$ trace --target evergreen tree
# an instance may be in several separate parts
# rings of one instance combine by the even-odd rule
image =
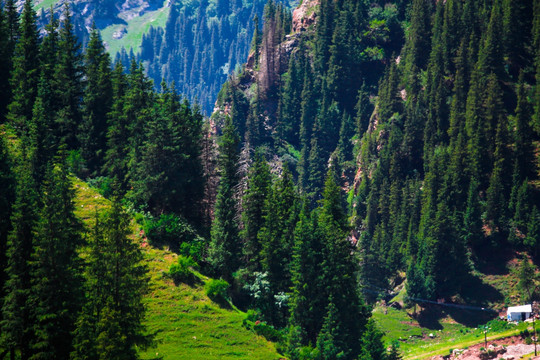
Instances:
[[[71,19],[72,16],[67,1],[64,6],[63,18],[59,32],[58,58],[54,73],[56,97],[58,100],[58,113],[55,120],[58,131],[57,137],[61,143],[66,144],[68,150],[74,150],[78,149],[78,128],[82,118],[80,106],[80,100],[83,94],[82,81],[83,72],[82,63],[82,56],[80,50],[80,45],[74,31],[74,26]]]
[[[94,26],[90,34],[90,39],[85,52],[84,59],[84,66],[86,83],[85,86],[83,100],[83,113],[82,122],[80,126],[79,139],[81,146],[81,154],[84,159],[90,175],[94,176],[101,173],[106,151],[107,119],[107,115],[111,110],[112,102],[113,98],[111,78],[112,73],[109,55],[106,51],[99,33]]]
[[[142,299],[148,288],[148,269],[143,263],[143,255],[138,244],[130,238],[130,218],[122,208],[119,199],[115,198],[111,208],[101,216],[94,230],[94,238],[90,242],[90,251],[86,273],[86,296],[88,301],[85,305],[77,323],[74,349],[72,359],[119,359],[134,360],[139,359],[138,350],[150,345],[152,338],[148,335],[144,324],[145,306]]]
[[[259,240],[262,246],[262,250],[261,254],[263,271],[267,272],[272,294],[276,294],[288,291],[291,285],[290,268],[292,259],[291,255],[294,242],[294,231],[297,220],[298,213],[297,208],[297,198],[291,173],[285,164],[280,179],[275,182],[265,205],[265,213],[263,225],[259,232]],[[269,314],[265,314],[274,324],[279,325],[283,323],[282,315],[275,309],[275,305],[271,304]]]
[[[527,225],[527,235],[524,240],[524,245],[530,248],[535,257],[538,255],[538,249],[540,246],[540,213],[537,206],[533,206],[533,208],[529,218],[530,219]]]
[[[208,252],[208,260],[218,274],[230,281],[232,278],[232,274],[239,266],[240,253],[239,232],[236,213],[237,207],[235,189],[238,183],[237,165],[239,157],[238,149],[239,143],[239,139],[230,117],[227,116],[222,136],[219,141],[219,154],[218,163],[220,174],[220,180],[211,232],[211,240]]]
[[[37,95],[37,88],[39,76],[39,42],[38,31],[36,23],[36,15],[31,0],[26,0],[24,4],[20,27],[20,37],[18,40],[13,58],[13,68],[10,83],[12,90],[12,100],[8,107],[8,118],[19,134],[27,134],[30,122],[32,118],[32,112],[35,99]]]
[[[112,76],[112,93],[113,103],[110,111],[107,115],[107,144],[106,149],[104,171],[109,177],[115,181],[121,193],[127,191],[127,180],[129,158],[130,128],[129,118],[124,112],[124,103],[128,100],[124,97],[126,94],[128,85],[122,64],[119,61],[115,66]],[[128,103],[125,110],[130,109],[132,105]]]
[[[3,136],[0,136],[0,188],[3,190],[0,193],[0,303],[4,296],[5,283],[7,279],[6,267],[8,262],[7,253],[7,249],[8,235],[11,229],[11,224],[10,220],[12,211],[13,204],[15,200],[15,175],[12,168],[13,166],[11,157],[8,151],[7,144]],[[0,311],[0,322],[2,318],[2,314]]]
[[[271,189],[271,179],[270,170],[267,163],[260,152],[255,155],[255,161],[251,167],[248,176],[247,190],[242,202],[243,208],[242,218],[243,228],[241,235],[244,241],[244,251],[245,263],[248,269],[253,272],[262,270],[261,265],[261,257],[262,245],[258,237],[259,232],[264,223],[264,217],[266,216],[265,205]]]
[[[323,318],[313,315],[324,313],[327,300],[324,295],[324,290],[321,283],[322,242],[317,228],[318,216],[317,212],[310,212],[306,203],[304,203],[295,231],[295,242],[293,250],[293,260],[291,265],[292,289],[291,309],[289,322],[291,326],[289,344],[289,352],[292,353],[302,346],[314,345],[323,324]],[[298,332],[297,336],[293,337],[294,332]]]
[[[336,340],[328,350],[335,356],[342,352],[345,359],[356,358],[361,350],[361,334],[365,328],[368,316],[358,293],[358,287],[356,283],[356,264],[351,253],[351,244],[347,237],[348,228],[344,210],[342,206],[341,191],[337,184],[333,172],[329,171],[326,181],[320,212],[319,222],[323,241],[322,284],[328,297],[327,317],[321,331],[317,342],[323,344],[325,349],[334,338]]]
[[[154,113],[151,119],[145,126],[146,138],[142,144],[140,161],[131,168],[133,190],[130,194],[137,204],[148,208],[152,214],[160,214],[164,212],[172,212],[193,220],[198,218],[196,205],[200,203],[202,195],[202,169],[199,159],[202,118],[197,109],[191,109],[187,101],[182,103],[175,89],[169,90],[164,86],[163,92],[154,108]]]
[[[0,325],[2,332],[2,346],[9,350],[13,359],[16,351],[20,354],[21,360],[29,360],[32,354],[31,345],[34,338],[34,328],[35,320],[32,315],[31,286],[31,258],[35,239],[35,228],[37,219],[38,199],[31,168],[26,160],[18,169],[19,176],[17,181],[16,198],[11,219],[12,229],[8,236],[7,251],[8,261],[6,271],[7,280],[4,286],[5,297],[2,306],[2,319]]]
[[[34,327],[36,337],[33,347],[34,354],[31,359],[68,359],[72,345],[72,334],[75,329],[75,323],[82,300],[82,270],[78,252],[82,242],[82,225],[74,213],[74,207],[73,200],[75,195],[63,159],[57,166],[50,166],[45,177],[42,193],[42,205],[37,223],[32,258],[32,284],[33,312],[36,323]]]

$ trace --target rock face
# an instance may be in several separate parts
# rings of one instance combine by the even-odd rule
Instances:
[[[294,10],[292,18],[292,26],[295,33],[307,30],[310,27],[316,22],[317,14],[317,8],[320,4],[320,0],[305,0]]]

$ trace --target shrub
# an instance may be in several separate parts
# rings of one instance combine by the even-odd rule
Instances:
[[[93,178],[88,180],[88,184],[92,187],[96,189],[100,194],[106,198],[109,198],[113,193],[113,181],[111,178],[107,177],[99,176],[100,177]]]
[[[531,345],[533,342],[531,337],[529,336],[525,338],[525,344],[527,345]]]
[[[175,283],[179,283],[181,282],[188,283],[193,281],[194,275],[191,269],[196,267],[197,265],[191,257],[187,257],[180,255],[178,259],[177,263],[171,265],[169,270],[169,274]]]
[[[243,321],[243,326],[249,330],[252,330],[258,335],[265,337],[267,340],[275,342],[283,342],[285,339],[283,332],[276,329],[271,325],[267,324],[267,322],[259,320],[261,315],[257,312],[253,310],[248,310]]]
[[[227,291],[229,287],[229,283],[222,279],[217,280],[213,279],[206,283],[205,287],[206,291],[206,295],[212,300],[216,302],[222,302],[227,300]]]
[[[162,214],[159,218],[148,217],[144,222],[143,228],[150,243],[157,246],[168,245],[172,250],[177,252],[181,250],[183,255],[187,256],[191,256],[197,261],[201,261],[203,245],[203,239],[199,237],[196,231],[182,218],[174,214]]]

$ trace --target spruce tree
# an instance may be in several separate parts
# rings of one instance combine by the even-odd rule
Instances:
[[[236,187],[238,183],[237,165],[239,157],[238,149],[239,143],[239,139],[230,117],[227,117],[225,123],[222,136],[219,140],[219,154],[218,163],[220,174],[220,179],[215,209],[215,215],[211,231],[211,240],[208,252],[208,260],[217,273],[229,281],[232,279],[232,273],[238,268],[240,259],[240,254],[239,231],[237,219],[237,214]]]
[[[36,338],[33,344],[33,359],[68,359],[72,348],[72,334],[75,329],[75,322],[82,303],[82,265],[79,256],[79,251],[82,244],[82,225],[74,213],[75,208],[73,201],[75,194],[68,175],[65,160],[61,159],[57,165],[50,165],[45,177],[42,193],[42,205],[36,227],[36,237],[34,243],[32,257],[32,284],[33,312],[36,323],[34,327]]]
[[[20,37],[18,40],[13,58],[13,68],[10,83],[12,90],[12,100],[8,107],[8,113],[7,117],[17,131],[19,135],[27,134],[32,117],[32,112],[35,99],[37,95],[37,91],[39,75],[39,37],[36,22],[36,15],[31,0],[26,0],[24,4],[20,27]]]
[[[78,149],[78,128],[82,118],[80,106],[80,100],[83,94],[82,81],[83,72],[82,63],[82,56],[80,52],[80,45],[74,31],[74,26],[71,19],[72,15],[67,1],[64,6],[63,18],[59,32],[58,57],[57,63],[54,72],[54,77],[56,96],[58,103],[58,113],[55,120],[58,131],[57,137],[61,143],[66,144],[68,150],[74,150]]]
[[[243,228],[241,235],[244,242],[244,248],[243,253],[245,266],[251,271],[261,271],[261,257],[262,245],[258,236],[260,230],[264,223],[264,217],[266,216],[265,205],[271,189],[271,178],[269,166],[263,157],[261,153],[257,153],[248,175],[247,189],[242,202],[243,208],[242,216]]]
[[[144,323],[146,308],[142,297],[148,291],[148,269],[143,263],[143,255],[138,244],[129,237],[131,230],[129,216],[122,208],[119,198],[114,198],[111,209],[101,215],[94,231],[94,238],[90,240],[90,251],[86,274],[86,297],[88,301],[85,305],[77,323],[72,359],[117,359],[134,360],[139,359],[138,349],[143,349],[150,345],[152,339],[147,333]]]
[[[292,290],[289,322],[291,326],[289,344],[289,352],[298,351],[302,346],[315,345],[319,333],[322,327],[323,317],[313,315],[326,312],[325,306],[327,302],[321,282],[322,243],[317,225],[318,219],[318,212],[310,212],[305,201],[295,230],[295,242],[293,250],[293,260],[291,266]],[[299,334],[293,336],[295,332]]]
[[[7,247],[8,235],[11,229],[11,222],[10,220],[13,206],[15,199],[15,175],[13,171],[13,162],[8,150],[7,144],[3,135],[0,135],[0,187],[2,190],[0,193],[0,303],[4,296],[5,283],[7,279],[6,269],[8,260],[7,255]],[[2,314],[0,311],[0,322],[2,318]]]
[[[29,360],[32,354],[31,345],[35,335],[34,330],[35,319],[32,312],[33,304],[31,298],[31,267],[32,253],[35,240],[35,232],[37,219],[38,197],[35,183],[29,161],[24,161],[18,169],[19,176],[17,181],[16,198],[11,219],[12,229],[8,236],[7,251],[8,261],[6,271],[7,280],[4,286],[5,297],[2,306],[2,319],[0,325],[2,332],[2,346],[9,350],[13,359],[16,351],[20,354],[21,360]]]
[[[358,356],[361,346],[360,342],[361,334],[365,328],[368,316],[359,295],[356,280],[356,263],[351,252],[351,244],[348,238],[348,227],[342,202],[341,191],[336,182],[334,174],[329,170],[326,181],[321,205],[319,222],[323,241],[322,284],[328,297],[327,318],[319,336],[318,343],[326,344],[333,339],[336,339],[329,351],[336,354],[343,352],[345,359],[352,359]]]
[[[115,181],[121,193],[127,192],[127,180],[129,157],[130,129],[129,118],[125,115],[124,110],[125,96],[128,86],[127,81],[122,64],[119,61],[115,66],[111,79],[112,85],[112,105],[111,110],[107,115],[107,142],[104,169],[105,174]]]
[[[94,25],[90,34],[90,39],[84,54],[85,85],[83,99],[83,113],[82,122],[79,129],[79,141],[81,145],[81,154],[84,159],[90,175],[94,176],[102,173],[102,168],[106,152],[107,118],[107,114],[111,111],[112,101],[112,88],[111,77],[112,73],[109,55],[106,51],[100,35]]]

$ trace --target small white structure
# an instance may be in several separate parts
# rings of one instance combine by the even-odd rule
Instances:
[[[529,305],[523,305],[519,306],[509,307],[507,311],[507,320],[510,321],[524,321],[530,318],[532,312],[532,308],[531,304],[527,304]]]

